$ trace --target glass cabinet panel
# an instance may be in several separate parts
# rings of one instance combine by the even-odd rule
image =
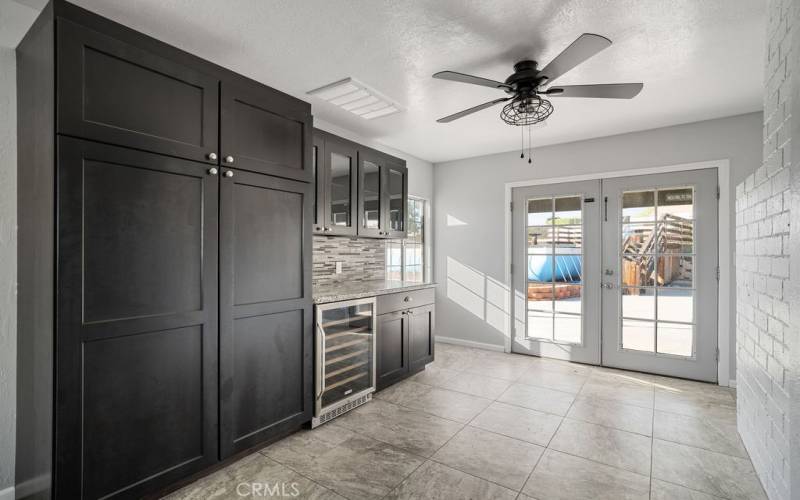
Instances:
[[[381,168],[377,163],[367,160],[363,160],[362,165],[362,190],[363,204],[361,208],[362,212],[362,226],[367,229],[380,229],[381,225],[381,201],[382,195],[380,173]]]
[[[375,299],[361,299],[347,302],[319,305],[317,316],[317,414],[329,407],[372,391],[375,386]]]
[[[405,230],[406,212],[406,198],[405,194],[406,186],[406,171],[390,167],[388,168],[387,191],[389,204],[388,217],[388,230],[396,232],[401,232]]]
[[[329,198],[330,218],[329,223],[334,226],[352,227],[351,212],[351,205],[353,201],[352,185],[353,171],[353,159],[352,157],[333,152],[330,155],[330,194]]]

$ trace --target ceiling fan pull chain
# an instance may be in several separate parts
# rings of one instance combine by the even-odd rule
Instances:
[[[531,125],[528,125],[528,163],[531,164],[532,162],[532,154],[531,149],[532,151],[531,132]]]
[[[521,126],[520,128],[521,132],[521,151],[520,158],[523,159],[524,159],[525,155],[524,154],[524,130]]]

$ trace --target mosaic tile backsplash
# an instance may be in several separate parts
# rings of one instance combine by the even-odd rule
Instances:
[[[366,238],[355,238],[314,235],[313,240],[313,285],[358,281],[379,280],[385,279],[385,240]],[[335,274],[335,263],[338,261],[342,262],[342,270],[341,274]]]

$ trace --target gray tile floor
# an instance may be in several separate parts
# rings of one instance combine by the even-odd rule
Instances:
[[[423,372],[376,395],[374,401],[312,431],[302,431],[245,458],[173,494],[169,498],[200,498],[287,497],[322,499],[451,499],[654,499],[766,499],[736,430],[735,394],[731,390],[712,385],[551,360],[472,349],[438,343],[435,362]]]

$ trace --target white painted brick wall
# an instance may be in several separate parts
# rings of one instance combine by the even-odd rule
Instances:
[[[791,111],[790,92],[792,72],[800,69],[792,57],[792,36],[795,29],[796,0],[769,0],[765,77],[763,145],[763,164],[736,189],[737,382],[738,428],[758,474],[771,500],[796,498],[800,492],[792,492],[790,438],[791,392],[787,372],[790,368],[790,307],[785,293],[790,277],[789,255],[791,249],[789,243],[791,156]]]

